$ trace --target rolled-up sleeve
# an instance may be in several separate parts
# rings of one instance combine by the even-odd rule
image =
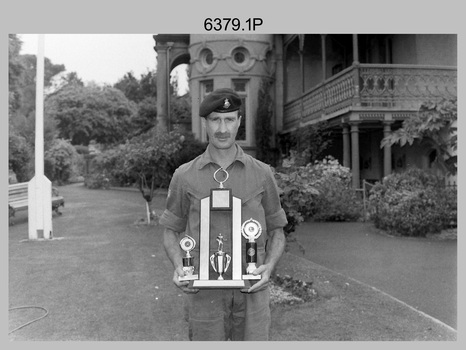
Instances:
[[[166,203],[166,208],[160,218],[159,223],[167,228],[177,232],[184,232],[186,228],[189,206],[189,200],[187,200],[186,192],[183,187],[179,172],[176,170],[170,183]]]
[[[267,228],[269,232],[279,228],[283,228],[287,223],[286,214],[281,205],[278,186],[270,168],[266,174],[264,184],[264,194],[262,200],[262,204],[264,209]]]

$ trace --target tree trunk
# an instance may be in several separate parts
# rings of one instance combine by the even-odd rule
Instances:
[[[146,209],[147,221],[147,225],[150,225],[150,207],[149,202],[146,201]]]

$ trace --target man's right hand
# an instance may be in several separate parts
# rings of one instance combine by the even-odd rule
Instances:
[[[190,294],[196,293],[200,291],[199,290],[198,288],[191,288],[189,287],[190,281],[181,281],[180,282],[179,277],[184,276],[184,273],[182,267],[175,269],[174,274],[173,281],[175,285],[185,293]]]

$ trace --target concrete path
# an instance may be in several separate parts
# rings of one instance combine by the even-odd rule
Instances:
[[[431,239],[420,238],[393,237],[379,233],[371,223],[320,223],[308,222],[299,227],[295,233],[298,240],[305,250],[304,257],[313,262],[343,274],[374,287],[441,321],[457,330],[457,240],[440,241]]]

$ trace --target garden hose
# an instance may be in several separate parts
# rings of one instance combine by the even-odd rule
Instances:
[[[49,312],[48,311],[48,310],[42,307],[38,306],[20,306],[18,307],[10,308],[9,311],[20,309],[35,308],[45,311],[45,314],[24,324],[10,331],[8,334],[10,334],[22,328],[47,316]]]

